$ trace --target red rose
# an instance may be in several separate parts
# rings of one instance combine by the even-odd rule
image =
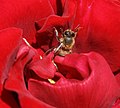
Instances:
[[[0,65],[0,107],[11,108],[9,107],[16,108],[55,108],[53,107],[62,108],[115,108],[119,107],[120,90],[119,81],[120,80],[119,73],[120,62],[118,58],[119,58],[120,53],[119,49],[120,45],[119,40],[120,35],[119,30],[120,21],[119,17],[120,5],[119,1],[93,0],[58,0],[31,0],[27,1],[23,0],[12,1],[6,0],[2,0],[0,4],[1,9],[0,12],[1,14],[0,19],[0,44],[1,48]],[[54,34],[54,26],[59,32],[61,28],[64,30],[68,29],[74,30],[79,24],[81,28],[75,39],[76,41],[73,49],[73,53],[66,55],[62,57],[54,53],[54,50],[50,50],[47,55],[46,53],[48,50],[59,45]]]

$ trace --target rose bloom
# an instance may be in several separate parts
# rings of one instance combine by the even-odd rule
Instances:
[[[120,53],[120,0],[1,0],[0,5],[0,73],[0,108],[119,108],[120,106],[120,59],[119,61]],[[58,29],[59,36],[62,35],[60,31],[62,28],[63,30],[70,29],[74,31],[77,26],[80,26],[80,30],[78,31],[75,39],[75,43],[71,54],[67,54],[64,56],[60,56],[59,54],[55,54],[54,49],[58,47],[60,43],[57,41],[54,28]]]

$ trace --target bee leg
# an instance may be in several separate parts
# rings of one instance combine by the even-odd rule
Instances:
[[[63,36],[64,31],[63,33],[63,28],[60,28],[60,31]]]
[[[59,36],[58,31],[54,26],[53,28],[55,33],[56,39],[59,43]]]
[[[54,52],[57,53],[62,46],[63,44],[62,42],[58,47],[54,49]]]
[[[45,55],[46,55],[52,51],[53,50],[55,49],[53,48],[48,49],[45,53]]]
[[[72,50],[71,50],[68,52],[72,53]]]

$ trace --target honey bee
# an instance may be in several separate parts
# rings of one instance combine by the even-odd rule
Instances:
[[[75,43],[75,39],[78,32],[80,28],[81,27],[77,26],[74,31],[70,29],[66,29],[65,31],[61,30],[61,38],[59,38],[59,34],[56,28],[54,26],[55,35],[58,42],[60,43],[58,47],[54,48],[55,55],[56,54],[57,54],[61,56],[66,56],[64,55],[72,53],[72,49]]]

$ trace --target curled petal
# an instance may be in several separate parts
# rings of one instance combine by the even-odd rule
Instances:
[[[56,66],[55,68],[53,61],[52,63],[53,56],[54,58],[54,54],[52,51],[50,54],[45,57],[42,58],[44,59],[40,59],[34,62],[33,60],[32,63],[30,63],[28,67],[29,67],[29,69],[33,70],[39,77],[47,79],[50,78],[54,77],[54,73],[56,72]]]
[[[3,82],[4,84],[5,79],[7,79],[9,70],[13,63],[15,62],[18,49],[19,49],[19,45],[20,45],[22,39],[21,38],[22,34],[22,30],[21,29],[13,28],[6,28],[8,29],[1,30],[0,33],[0,53],[1,51],[0,58],[0,80],[1,78],[0,83],[0,91],[1,93]]]
[[[19,108],[18,96],[15,92],[4,89],[3,89],[1,97],[1,100],[9,106],[13,108]],[[3,108],[5,107],[0,107]],[[8,99],[8,97],[9,97],[9,98]],[[1,104],[0,103],[0,105],[1,105]]]
[[[120,98],[116,100],[112,107],[113,108],[119,108],[120,106]]]
[[[25,108],[36,108],[34,107],[39,108],[37,107],[44,108],[51,108],[51,106],[50,106],[45,103],[41,101],[40,101],[31,95],[29,91],[27,89],[24,78],[24,69],[26,64],[30,61],[33,56],[31,56],[31,53],[26,53],[28,54],[23,53],[25,54],[21,54],[23,55],[19,57],[21,58],[18,58],[17,60],[12,66],[9,73],[9,76],[5,83],[5,89],[17,93],[20,105],[20,107]]]
[[[76,40],[75,51],[80,52],[85,52],[94,51],[98,52],[103,55],[109,64],[113,71],[115,71],[119,69],[120,65],[120,60],[118,59],[120,54],[120,49],[119,51],[120,45],[120,23],[120,2],[115,0],[92,0],[92,2],[88,2],[88,0],[82,1],[84,0],[80,0],[83,2],[79,2],[78,6],[77,13],[78,13],[75,19],[74,25],[79,24],[83,27],[79,33]],[[79,7],[79,5],[81,5],[83,10],[83,14],[81,16],[81,7]]]
[[[69,78],[70,76],[74,78],[79,78],[77,79],[82,80],[88,78],[88,77],[90,74],[91,73],[90,70],[87,56],[86,55],[84,56],[85,55],[79,56],[81,55],[74,53],[76,54],[68,55],[70,56],[65,56],[65,58],[60,57],[56,57],[55,62],[56,60],[57,65],[59,69],[59,71],[65,75],[66,75],[66,78],[69,74]],[[62,66],[64,68],[59,68],[60,67]],[[69,62],[70,61],[72,62]]]
[[[54,13],[59,16],[61,16],[63,13],[64,6],[63,8],[65,1],[66,0],[50,0],[50,2],[52,6],[53,10],[54,8]]]
[[[24,36],[31,44],[35,38],[35,35],[36,31],[34,25],[35,21],[39,20],[41,18],[46,17],[54,13],[54,12],[49,1],[50,0],[11,0],[13,1],[9,0],[2,0],[0,3],[0,29],[1,29],[13,26],[15,27],[22,28],[24,32]]]
[[[119,85],[120,85],[120,72],[115,75],[115,76],[117,80]]]
[[[43,32],[52,27],[58,27],[56,26],[61,27],[65,25],[65,22],[66,24],[69,18],[68,16],[60,17],[61,16],[52,15],[48,17],[45,21],[44,25],[42,26],[43,22],[43,20],[40,20],[36,23],[40,26],[41,26],[43,27],[38,31],[38,33]]]
[[[48,48],[54,46],[51,44],[55,44],[56,40],[54,39],[56,39],[54,35],[54,27],[59,28],[59,31],[61,27],[62,28],[65,24],[66,26],[67,21],[68,23],[69,18],[68,16],[62,17],[54,15],[52,15],[50,16],[46,19],[43,19],[36,22],[36,23],[38,27],[38,28],[42,27],[41,29],[37,31],[37,33],[36,37],[37,43],[36,43],[38,47],[40,47],[45,50],[46,50],[50,49]]]
[[[10,108],[10,106],[9,106],[0,99],[0,107],[3,108]]]
[[[90,73],[83,79],[82,80],[73,78],[69,79],[68,79],[64,76],[65,77],[60,77],[60,79],[53,85],[43,81],[34,80],[34,79],[29,80],[28,88],[32,95],[41,100],[47,103],[56,107],[69,108],[75,108],[79,107],[86,108],[110,108],[115,101],[120,95],[120,89],[116,81],[115,77],[114,77],[110,68],[102,56],[93,52],[91,53],[78,55],[74,54],[72,55],[74,56],[68,55],[64,58],[56,57],[55,61],[57,65],[58,64],[61,64],[61,66],[58,65],[58,71],[61,67],[66,67],[66,69],[69,70],[68,73],[71,73],[72,70],[68,69],[74,64],[73,61],[75,60],[71,59],[75,57],[79,57],[79,59],[76,59],[76,64],[81,66],[82,67],[75,67],[75,69],[79,72],[77,73],[81,73],[84,72],[80,70],[84,70],[88,71],[85,73]],[[87,63],[82,62],[78,62],[83,60],[84,60],[85,58]],[[62,71],[66,71],[67,70],[62,70]],[[86,58],[84,57],[85,55],[86,57]],[[79,76],[81,75],[79,74],[78,74]],[[87,70],[85,69],[88,68]]]

